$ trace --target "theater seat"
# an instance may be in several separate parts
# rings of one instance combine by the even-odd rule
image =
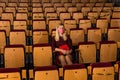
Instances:
[[[21,72],[20,69],[21,68],[0,68],[0,80],[22,80],[21,77],[21,73],[19,72]]]
[[[85,65],[81,64],[76,64],[72,65],[65,65],[63,68],[63,70],[64,74],[63,72],[64,80],[88,80],[87,77],[88,79],[87,71],[87,67],[86,69]]]
[[[73,28],[71,29],[70,30],[70,37],[72,41],[72,45],[75,46],[77,46],[79,42],[84,42],[84,30],[79,28],[80,29]],[[77,33],[77,34],[76,35],[76,33]]]
[[[34,80],[59,80],[58,71],[56,66],[44,66],[40,67],[35,67],[34,69],[34,73],[35,77],[34,75]]]
[[[117,59],[117,43],[113,41],[106,41],[104,42],[100,42],[100,62],[115,62]]]
[[[5,47],[4,58],[5,64],[5,68],[12,68],[25,67],[25,58],[24,53],[25,55],[24,51],[25,53],[24,48],[24,46],[20,45],[9,45],[11,46],[7,46]]]
[[[41,30],[33,30],[33,44],[39,44],[44,43],[48,43],[49,39],[48,41],[48,34],[47,30],[43,29],[39,29]]]
[[[11,25],[13,25],[13,13],[11,12],[5,12],[3,13],[2,14],[1,19],[4,20],[10,20]]]
[[[6,32],[4,30],[0,30],[0,53],[3,53],[4,52],[4,48],[6,45]]]
[[[115,67],[111,65],[113,64],[106,62],[107,63],[103,62],[105,63],[96,63],[90,64],[89,68],[88,69],[90,70],[92,79],[90,80],[115,80],[114,77],[114,72],[115,74],[114,68]]]
[[[97,47],[98,50],[99,48],[99,42],[102,41],[102,30],[99,28],[88,28],[87,34],[88,32],[87,39],[88,42],[92,41],[96,43]]]
[[[34,45],[33,50],[33,65],[36,66],[47,66],[52,65],[52,49],[50,45],[48,44],[37,44],[39,45]]]
[[[10,21],[8,20],[1,20],[0,23],[0,30],[5,30],[7,38],[10,34],[10,29],[11,31],[10,25]]]
[[[96,62],[96,44],[93,42],[80,42],[78,45],[78,53],[79,51],[78,55],[79,63],[92,63]]]
[[[120,80],[120,61],[117,61],[114,65],[115,71],[117,75],[117,79]]]

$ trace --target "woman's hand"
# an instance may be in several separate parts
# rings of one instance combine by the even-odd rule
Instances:
[[[57,48],[55,48],[55,51],[59,51],[66,55],[66,54],[70,54],[72,52],[72,48],[71,50],[65,50]]]
[[[62,53],[66,55],[67,54],[69,54],[73,51],[71,50],[61,50]]]
[[[68,50],[67,49],[66,54],[68,54],[72,53],[72,50]]]
[[[60,51],[64,54],[66,55],[67,54],[67,50],[65,50],[61,49]]]

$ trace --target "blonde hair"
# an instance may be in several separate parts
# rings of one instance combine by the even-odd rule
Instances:
[[[60,37],[58,29],[60,26],[64,26],[62,25],[60,25],[56,27],[56,31],[55,38],[56,41],[59,41],[59,37]],[[65,30],[62,36],[65,42],[67,39],[67,35]]]

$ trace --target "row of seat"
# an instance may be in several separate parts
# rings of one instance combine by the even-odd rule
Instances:
[[[110,23],[109,24],[108,20],[103,18],[104,19],[98,19],[96,20],[96,24],[93,25],[90,19],[81,19],[77,18],[77,12],[76,15],[76,20],[72,19],[69,19],[65,20],[67,19],[64,20],[65,17],[63,15],[60,21],[60,19],[55,19],[49,20],[48,25],[47,27],[46,20],[33,20],[32,24],[33,24],[32,26],[28,26],[27,21],[25,20],[17,20],[13,21],[13,25],[12,27],[9,20],[0,20],[0,30],[5,30],[7,35],[8,36],[9,36],[9,32],[12,30],[24,30],[26,31],[26,35],[29,36],[31,36],[32,32],[31,34],[32,30],[43,29],[47,30],[49,34],[50,36],[51,34],[52,29],[55,29],[57,25],[58,26],[60,23],[61,25],[63,20],[63,24],[67,31],[68,31],[68,35],[70,30],[70,29],[74,28],[78,29],[76,28],[81,28],[85,30],[85,34],[87,34],[87,28],[96,28],[94,27],[99,28],[102,30],[102,33],[106,33],[107,28],[114,27],[120,27],[119,20],[120,22],[120,19],[118,18],[114,18],[110,19]],[[77,23],[78,20],[78,25]],[[78,14],[79,16],[79,13]],[[67,14],[66,15],[67,17]]]
[[[59,80],[58,71],[56,67],[55,66],[51,67],[35,67],[36,66],[44,66],[53,65],[54,61],[52,50],[52,48],[50,44],[41,44],[38,42],[42,42],[42,38],[43,39],[43,43],[46,39],[48,42],[48,34],[47,30],[41,30],[44,31],[37,34],[38,33],[34,33],[40,30],[36,30],[31,33],[27,27],[27,21],[19,22],[14,22],[18,25],[13,25],[13,27],[11,29],[10,22],[10,21],[4,23],[4,21],[1,21],[1,25],[5,24],[9,24],[9,29],[8,26],[4,25],[4,27],[0,27],[1,30],[6,30],[6,33],[5,31],[1,31],[1,33],[2,37],[0,37],[1,41],[4,37],[4,40],[0,44],[1,44],[4,46],[0,51],[2,53],[0,56],[0,63],[2,66],[3,64],[5,68],[0,68],[0,79],[7,79],[9,78],[11,80],[20,80],[20,75],[22,75],[22,78],[26,78],[26,77],[30,78],[34,78],[36,80],[48,79],[49,78],[52,80]],[[96,43],[91,42],[84,43],[84,40],[83,43],[79,43],[79,46],[77,50],[75,51],[78,51],[77,59],[78,57],[78,63],[85,63],[104,62],[113,62],[117,61],[118,53],[119,55],[119,50],[117,50],[119,43],[117,44],[116,42],[112,41],[104,42],[100,42],[100,53],[97,53]],[[97,80],[102,74],[102,78],[99,79],[102,80],[100,79],[104,80],[109,79],[114,80],[114,73],[115,75],[114,67],[110,64],[111,63],[104,64],[104,63],[101,65],[105,65],[100,71],[93,68],[97,67],[97,68],[102,66],[95,66],[98,64],[91,64],[92,68],[91,69],[91,67],[88,68],[92,70],[88,71],[86,67],[83,65],[66,65],[63,69],[62,75],[63,73],[64,75],[64,80],[75,80],[79,78],[85,80],[89,79],[88,78],[88,76],[87,72],[91,72],[92,78],[92,80],[96,80],[96,74],[97,76]],[[119,40],[119,37],[115,37],[116,34],[119,35],[119,30],[120,29],[116,28],[112,31],[116,33],[113,35],[109,34],[113,37],[107,38],[111,40],[114,39],[115,41],[120,41]],[[32,39],[38,40],[33,44],[37,44],[38,43],[40,44],[38,45],[30,45],[26,43],[28,42],[32,42],[31,38]],[[21,73],[20,69],[15,69],[17,67],[27,67],[21,74],[20,71]],[[10,45],[7,45],[7,46],[3,44],[6,40],[9,41]],[[34,71],[33,70],[25,70],[30,68],[32,67],[28,67],[30,65],[34,66]],[[20,31],[18,30],[19,23],[21,28],[22,26],[22,30]],[[44,20],[38,21],[41,22],[41,21],[45,22],[45,27],[46,25],[46,21]],[[88,36],[89,30],[86,29],[86,32]],[[70,73],[70,68],[71,70],[73,66],[74,69],[76,69],[71,71]],[[91,36],[90,41],[93,39],[93,34],[92,36],[90,35]],[[85,34],[83,29],[83,32],[81,33],[80,31],[80,34]],[[33,52],[29,54],[27,54],[25,53],[28,52]],[[76,68],[79,70],[82,69],[82,71],[77,71]],[[35,37],[34,34],[36,34],[37,38],[33,38]],[[7,39],[5,39],[6,38],[5,33],[7,34]],[[107,67],[110,66],[112,66],[112,69],[110,68]],[[23,19],[26,20],[30,20],[27,18]],[[93,70],[99,72],[94,72],[92,73]],[[81,76],[77,73],[82,73]],[[12,31],[13,29],[17,29],[15,30],[17,31]],[[118,71],[118,66],[117,64],[117,70],[115,71]],[[26,40],[26,33],[28,37],[27,38]],[[96,41],[100,39],[98,37]],[[67,76],[71,76],[73,78],[71,78]],[[47,37],[43,37],[44,35],[47,36]],[[66,23],[64,25],[68,26]],[[17,28],[13,28],[16,26],[17,26]],[[12,71],[16,73],[11,73]],[[23,1],[27,1],[28,0],[23,0]],[[99,32],[97,31],[92,31],[95,32]],[[108,68],[106,70],[105,66],[106,67]],[[5,72],[8,72],[6,75]],[[96,35],[97,37],[97,33],[95,33]],[[81,24],[84,23],[83,21]],[[56,27],[58,24],[57,22]],[[26,31],[21,31],[23,30],[25,30]],[[28,17],[28,16],[29,15],[25,16]],[[54,21],[53,21],[54,23],[56,22]],[[71,32],[70,35],[72,35]],[[39,38],[40,38],[39,41],[38,39]],[[46,70],[45,71],[45,72],[42,71]],[[84,73],[85,77],[83,75]],[[22,3],[22,0],[20,0],[21,1]],[[29,36],[32,36],[32,38],[31,37]],[[76,38],[71,38],[74,39]],[[99,59],[98,61],[96,60]],[[10,69],[11,68],[12,68],[14,69]],[[67,70],[69,71],[64,71]],[[49,0],[45,0],[47,1]],[[24,25],[25,23],[25,27]],[[109,53],[109,57],[108,55]]]
[[[105,0],[0,0],[0,2],[6,2],[4,3],[13,2],[11,3],[16,2],[16,3],[23,2],[30,2],[28,3],[32,2],[31,3],[37,2],[40,3],[49,2],[53,3],[58,2],[65,3],[66,2],[70,2],[74,3],[81,2],[83,3],[88,2],[109,2]],[[110,2],[112,2],[111,0]]]
[[[87,16],[87,12],[94,11],[96,11],[96,8],[98,13],[98,9],[100,11],[108,11],[113,9],[111,8],[113,8],[114,11],[119,11],[119,7],[114,7],[114,8],[112,7],[100,7],[102,6],[98,7],[93,7],[93,8],[88,6],[86,7],[81,6],[80,8],[80,6],[76,7],[68,6],[68,11],[67,8],[63,7],[65,6],[60,6],[56,7],[58,6],[52,7],[48,5],[49,6],[44,8],[40,7],[37,7],[29,8],[26,6],[27,7],[23,6],[25,7],[21,6],[23,7],[18,7],[17,9],[14,7],[8,7],[2,8],[1,6],[0,10],[0,14],[2,14],[2,12],[12,12],[13,13],[13,17],[17,16],[16,15],[16,12],[25,12],[29,15],[26,16],[32,16],[32,13],[28,11],[39,12],[45,13],[44,16],[40,16],[43,17],[45,16],[46,18],[46,13],[51,12],[55,12],[55,10],[58,16],[60,13],[61,12],[66,12],[67,11],[71,13],[72,14],[74,12],[80,11],[83,12],[83,16]]]
[[[52,12],[50,7],[46,9],[47,13],[46,11],[44,15],[44,12],[38,13],[40,12],[31,13],[27,13],[26,10],[22,12],[17,12],[15,15],[15,12],[11,10],[11,9],[6,12],[1,13],[1,20],[10,20],[11,24],[9,25],[13,25],[13,21],[16,20],[26,20],[28,25],[32,25],[32,21],[34,20],[38,20],[45,19],[46,21],[47,26],[49,22],[49,20],[54,19],[60,19],[62,22],[63,23],[65,19],[74,19],[78,22],[76,23],[79,24],[79,19],[86,19],[86,18],[91,20],[91,23],[96,23],[96,19],[102,18],[106,18],[108,21],[109,23],[110,21],[110,19],[113,18],[120,18],[118,17],[120,12],[119,11],[117,12],[113,12],[115,11],[111,12],[111,11],[106,12],[102,11],[104,12],[89,12],[89,10],[91,8],[88,7],[85,9],[89,8],[89,9],[84,11],[82,12],[73,12],[75,11],[71,12],[73,11],[69,12],[66,12],[66,10],[61,13],[60,14],[61,9],[63,10],[65,9],[60,8],[59,7],[60,11],[58,9],[58,12],[54,12],[54,10],[52,10]],[[31,19],[29,18],[31,15]],[[108,8],[110,8],[109,6]]]
[[[87,3],[89,4],[86,3],[76,3],[76,7],[75,5],[74,8],[73,5],[73,3],[65,3],[64,5],[60,3],[58,3],[54,4],[54,8],[53,5],[50,3],[45,3],[43,4],[43,8],[42,8],[42,4],[38,6],[37,5],[37,3],[35,3],[35,6],[38,7],[40,8],[40,6],[44,12],[45,10],[45,7],[47,10],[46,11],[49,10],[54,11],[56,10],[56,7],[65,7],[66,10],[69,6],[70,7],[73,7],[73,8],[72,10],[72,8],[69,10],[78,11],[82,11],[80,10],[82,6],[83,8],[85,4],[88,5],[86,7],[88,8],[86,9],[85,10],[89,10],[90,11],[94,5],[95,3]],[[16,4],[11,3],[10,5],[9,3],[7,7],[5,3],[1,3],[0,5],[2,6],[4,11],[8,11],[9,13],[9,11],[15,13],[17,9],[19,13],[19,10],[21,13],[21,11],[25,12],[32,11],[32,7],[28,7],[28,3],[20,3],[22,4],[18,7]],[[107,8],[108,9],[110,9],[111,6],[111,8],[114,6],[113,3],[105,3],[106,5],[106,7],[108,7],[110,8]],[[100,11],[102,7],[103,7],[102,4],[105,4],[103,3],[97,3],[99,4],[96,3],[98,6],[95,6],[97,7],[99,6],[100,8],[101,6]],[[104,11],[105,10],[107,9],[105,7]],[[47,7],[49,7],[49,9],[47,9]],[[83,11],[83,10],[85,9],[81,10]],[[17,7],[19,8],[16,8]]]
[[[74,28],[77,28],[79,25],[79,28],[84,28],[81,26],[85,26],[85,25],[90,28],[94,23],[95,28],[96,27],[100,26],[98,24],[100,23],[102,25],[101,23],[105,23],[103,25],[107,26],[106,27],[110,26],[108,27],[119,27],[119,19],[120,21],[119,16],[117,19],[115,15],[117,14],[115,13],[113,13],[113,17],[114,18],[110,19],[110,15],[108,16],[101,17],[101,19],[99,19],[88,17],[91,19],[86,19],[82,18],[82,16],[83,18],[82,13],[74,13],[73,18],[75,19],[71,19],[70,13],[61,13],[60,15],[60,19],[57,18],[56,14],[57,13],[51,13],[47,14],[48,17],[45,21],[43,14],[41,13],[37,13],[33,14],[33,22],[31,19],[30,22],[27,18],[27,14],[25,13],[18,13],[16,17],[16,20],[13,20],[13,17],[9,18],[10,17],[7,17],[12,15],[9,13],[3,13],[3,16],[1,21],[0,19],[1,28],[4,28],[4,26],[8,26],[8,27],[12,25],[14,27],[10,29],[13,30],[11,29],[15,29],[15,27],[20,28],[24,30],[28,30],[33,29],[33,30],[38,29],[50,29],[48,30],[51,34],[51,29],[54,28],[60,24],[64,24],[66,26],[74,26]],[[105,12],[101,13],[101,15],[108,15],[108,13],[103,13]],[[88,15],[92,15],[96,16],[98,15],[93,15],[97,13],[91,13]],[[53,15],[56,16],[56,17],[52,17]],[[107,18],[106,20],[103,18]],[[52,23],[55,22],[54,24]],[[118,11],[117,13],[119,13]],[[80,17],[77,17],[78,16]],[[12,21],[9,21],[10,20]],[[5,23],[2,23],[3,22]],[[109,24],[111,25],[108,25]],[[32,26],[29,26],[30,25]],[[20,26],[22,27],[19,27]]]
[[[58,14],[56,13],[47,13],[46,17],[45,19],[45,15],[42,13],[33,13],[33,18],[32,19],[28,19],[29,14],[27,13],[16,13],[16,20],[25,20],[28,22],[24,24],[32,25],[32,20],[46,19],[45,22],[46,25],[45,26],[49,24],[49,21],[50,19],[60,19],[62,23],[64,23],[64,19],[71,19],[71,13],[60,13],[60,14],[59,18],[58,18]],[[14,25],[14,24],[13,20],[14,22],[13,14],[12,13],[2,13],[1,19],[3,20],[6,19],[11,21],[11,24],[9,25]],[[88,18],[89,18],[91,23],[97,22],[96,21],[96,19],[99,15],[99,13],[97,12],[92,12],[94,13],[91,12],[89,13],[88,14]],[[79,19],[84,18],[85,17],[84,13],[78,12],[77,14],[77,12],[73,14],[73,19],[74,19],[78,22],[76,23],[79,24]],[[102,18],[107,18],[108,20],[109,21],[110,21],[110,17],[111,13],[109,12],[101,12],[100,15],[101,19]],[[119,12],[115,12],[114,14],[113,12],[112,18],[116,18],[116,14],[119,14]],[[74,22],[73,20],[74,23],[75,24],[76,24],[75,20]],[[48,7],[47,12],[49,9]],[[73,25],[73,24],[69,24],[72,25]]]
[[[10,2],[6,4],[6,3],[2,2],[0,3],[0,6],[2,6],[4,10],[5,9],[5,7],[15,7],[17,9],[17,7],[28,7],[29,8],[29,7],[43,7],[43,10],[45,7],[53,7],[56,8],[56,7],[64,6],[66,9],[68,7],[76,6],[76,7],[83,7],[83,6],[86,6],[86,7],[89,6],[89,7],[94,7],[95,6],[95,7],[103,7],[104,6],[104,7],[108,7],[109,6],[109,7],[113,7],[114,6],[114,3],[111,2],[111,3],[103,3],[102,1],[101,3],[89,3],[89,2],[88,3],[76,3],[74,4],[74,3],[70,3],[69,1],[68,3],[33,3],[30,5],[29,3],[26,3],[24,2],[24,3],[21,2],[20,3],[16,3],[14,2],[14,3]],[[75,4],[76,4],[76,5]],[[6,6],[7,5],[7,6]]]
[[[16,20],[25,20],[27,21],[27,25],[32,25],[32,21],[35,20],[45,20],[47,25],[49,24],[49,20],[54,19],[59,19],[63,22],[61,23],[64,23],[64,20],[67,19],[72,19],[76,20],[76,24],[79,24],[79,19],[90,19],[91,21],[91,23],[96,23],[96,19],[103,19],[103,18],[107,19],[110,24],[110,19],[115,18],[119,18],[119,16],[120,12],[88,12],[85,16],[84,13],[80,12],[75,12],[71,14],[72,13],[66,12],[61,12],[59,15],[55,12],[46,13],[46,15],[43,14],[45,13],[42,13],[36,12],[32,14],[31,19],[29,19],[28,14],[29,13],[26,13],[22,12],[22,13],[20,12],[16,13],[15,18],[12,13],[7,12],[3,13],[2,13],[1,16],[1,20],[10,20],[10,25],[11,25],[15,24],[13,22]]]
[[[52,48],[50,44],[40,44],[34,45],[32,46],[34,47],[28,49],[30,52],[30,49],[31,49],[32,52],[26,53],[25,50],[26,48],[22,45],[10,44],[12,45],[5,46],[5,48],[3,48],[3,54],[1,54],[2,59],[1,60],[1,65],[7,68],[12,67],[26,67],[30,66],[28,67],[37,66],[44,66],[51,65],[55,64],[56,66],[55,60],[56,62],[56,59],[54,55],[56,55],[52,52]],[[73,58],[75,58],[74,62],[77,63],[86,63],[103,62],[113,62],[117,61],[120,56],[119,57],[120,51],[118,47],[118,44],[116,42],[112,41],[108,41],[104,42],[100,42],[100,48],[98,51],[96,45],[94,42],[83,42],[79,43],[78,47],[74,53],[73,56]]]
[[[5,46],[6,45],[17,44],[21,44],[25,46],[27,45],[38,44],[47,43],[51,42],[50,37],[47,30],[41,29],[42,30],[37,29],[39,30],[33,30],[32,35],[33,36],[27,36],[25,31],[23,30],[15,30],[8,32],[9,36],[7,36],[7,33],[3,30],[0,31],[1,34],[0,35],[1,40],[0,43],[1,43],[0,47],[1,47],[0,49],[3,49]],[[74,46],[78,45],[79,41],[80,42],[92,41],[96,43],[96,44],[100,43],[98,42],[101,41],[112,40],[118,42],[120,41],[120,36],[119,38],[120,32],[120,28],[116,27],[112,28],[108,28],[108,32],[107,30],[106,34],[103,34],[101,29],[99,28],[88,28],[87,30],[87,34],[85,34],[85,30],[81,28],[77,29],[76,28],[70,29],[69,33],[70,37],[72,40],[73,47]],[[55,36],[55,30],[52,31],[52,36]],[[97,46],[97,47],[99,46],[98,44]],[[0,51],[4,52],[2,50]]]
[[[29,9],[30,8],[23,6],[25,7],[18,7],[17,9],[14,7],[7,7],[3,8],[1,5],[0,10],[1,15],[3,11],[4,12],[12,12],[15,18],[15,14],[18,12],[25,12],[31,14],[34,12],[40,12],[45,13],[45,17],[46,15],[46,13],[51,12],[55,12],[59,15],[60,12],[71,12],[69,13],[78,12],[83,12],[84,14],[88,12],[93,11],[93,12],[96,11],[97,12],[106,11],[110,12],[111,11],[120,11],[119,7],[100,7],[102,6],[97,7],[93,7],[85,6],[87,7],[81,6],[82,7],[78,6],[79,7],[72,6],[68,6],[67,8],[63,6],[59,6],[57,7],[56,5],[56,8],[49,6],[44,8],[40,7],[33,7]],[[30,14],[29,16],[31,16]]]
[[[95,79],[100,80],[120,80],[120,74],[119,70],[120,66],[120,62],[117,62],[113,64],[109,62],[105,62],[107,63],[93,63],[88,66],[86,66],[83,64],[81,64],[67,65],[63,67],[61,72],[62,74],[62,76],[64,80],[97,80]],[[57,67],[55,66],[43,66],[39,67],[34,67],[34,69],[30,70],[29,69],[30,74],[29,79],[39,80],[43,79],[48,80],[59,80],[59,72]],[[22,80],[21,77],[21,72],[19,68],[1,68],[0,71],[0,79],[15,80]]]

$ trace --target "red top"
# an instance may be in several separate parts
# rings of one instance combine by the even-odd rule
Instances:
[[[54,36],[52,39],[52,46],[53,52],[55,49],[56,48],[61,48],[61,46],[66,45],[68,45],[68,49],[67,47],[68,51],[70,49],[72,49],[72,42],[69,36],[67,36],[67,40],[65,42],[64,40],[61,36],[59,40],[60,41],[56,41]],[[63,48],[63,47],[62,46],[62,48]]]

